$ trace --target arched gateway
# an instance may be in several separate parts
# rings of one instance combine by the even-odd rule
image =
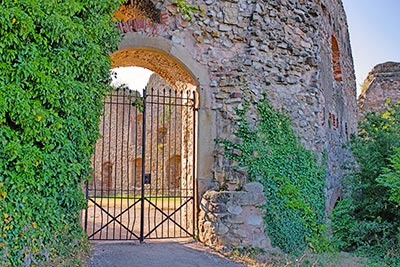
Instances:
[[[134,66],[148,68],[160,76],[172,86],[152,86],[146,89],[143,94],[125,89],[117,89],[105,99],[103,115],[100,121],[101,138],[98,140],[92,162],[93,166],[92,179],[86,186],[85,190],[88,201],[88,207],[83,214],[83,226],[91,240],[124,240],[189,237],[195,235],[197,219],[198,174],[207,173],[207,160],[198,161],[198,158],[212,158],[206,154],[212,151],[205,145],[201,151],[196,148],[199,135],[205,144],[212,142],[202,136],[204,131],[209,132],[207,128],[198,131],[198,126],[207,114],[207,103],[199,90],[202,86],[202,81],[208,83],[207,76],[184,48],[165,39],[131,31],[122,31],[123,39],[117,51],[111,55],[112,68]],[[202,171],[198,172],[198,165]]]
[[[222,183],[231,191],[239,190],[248,180],[248,172],[227,157],[215,140],[241,141],[235,135],[238,110],[243,109],[244,100],[249,106],[249,123],[254,126],[259,118],[255,103],[266,95],[271,105],[289,116],[294,130],[305,147],[313,151],[326,168],[325,187],[326,213],[330,212],[341,193],[341,178],[347,172],[341,167],[348,159],[349,153],[344,144],[350,134],[356,132],[357,126],[354,71],[345,15],[341,1],[326,0],[294,1],[203,1],[187,1],[200,7],[202,11],[193,15],[193,21],[185,20],[176,2],[167,0],[127,0],[116,13],[119,21],[116,25],[123,37],[118,51],[111,55],[112,67],[131,66],[145,67],[157,73],[171,85],[172,89],[147,91],[143,96],[120,91],[106,99],[106,109],[112,109],[119,119],[103,119],[101,125],[118,133],[121,140],[130,140],[124,148],[114,149],[116,141],[104,141],[104,148],[96,149],[93,175],[97,177],[87,188],[90,208],[86,214],[85,228],[91,239],[155,238],[176,236],[169,231],[168,224],[185,235],[192,235],[196,230],[195,206],[197,196]],[[207,214],[200,224],[214,233],[223,235],[230,229],[235,232],[228,237],[211,238],[206,228],[198,230],[216,246],[231,242],[234,247],[243,244],[244,237],[232,226],[236,219],[227,221],[227,228],[215,227],[212,215]],[[121,190],[129,181],[128,194]],[[109,159],[97,155],[109,152]],[[115,137],[105,131],[102,137]],[[152,127],[153,136],[146,135]],[[212,209],[222,205],[209,205]],[[236,235],[238,242],[231,241]],[[246,216],[243,210],[239,216]],[[208,205],[206,200],[201,207]]]

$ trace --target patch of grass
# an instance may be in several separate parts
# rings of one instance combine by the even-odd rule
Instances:
[[[355,256],[349,253],[339,252],[319,253],[317,254],[310,251],[307,251],[300,256],[296,257],[277,251],[265,251],[245,248],[243,249],[235,249],[229,253],[228,257],[235,261],[243,262],[249,267],[355,267],[380,266],[371,262],[365,258]]]

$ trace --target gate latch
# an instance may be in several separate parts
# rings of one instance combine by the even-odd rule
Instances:
[[[149,173],[145,174],[144,175],[144,184],[151,184],[151,174]]]

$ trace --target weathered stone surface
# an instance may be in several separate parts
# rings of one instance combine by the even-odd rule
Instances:
[[[247,217],[247,222],[250,226],[251,225],[259,226],[263,224],[263,221],[261,217],[259,216],[253,215],[249,215],[251,216]]]
[[[248,191],[221,191],[223,192],[209,191],[205,192],[201,201],[201,207],[199,221],[200,228],[199,235],[200,240],[210,246],[220,250],[236,247],[257,247],[267,249],[271,249],[271,245],[268,237],[265,231],[265,227],[262,215],[262,211],[257,207],[264,202],[264,195],[261,184],[255,183],[249,183],[247,186]],[[220,214],[211,208],[217,206],[226,206],[228,213]]]
[[[288,114],[292,122],[293,128],[306,148],[313,150],[320,160],[326,154],[326,205],[328,210],[334,205],[344,171],[341,167],[349,155],[343,145],[351,134],[356,132],[357,121],[356,91],[354,70],[344,8],[340,0],[263,0],[259,1],[241,0],[220,1],[214,0],[188,1],[202,7],[204,11],[193,15],[193,22],[184,21],[177,13],[177,7],[168,0],[151,0],[155,7],[164,11],[162,21],[137,21],[131,25],[120,27],[125,39],[137,46],[133,49],[124,46],[111,57],[114,66],[134,65],[148,68],[157,72],[175,87],[198,86],[199,104],[198,146],[199,182],[201,194],[211,185],[212,169],[215,173],[215,181],[226,182],[231,190],[238,189],[248,181],[248,174],[231,167],[236,163],[226,158],[221,147],[214,143],[215,139],[234,139],[234,123],[238,118],[234,111],[241,106],[241,99],[252,97],[256,103],[265,92],[273,107]],[[260,202],[263,196],[253,198],[240,194],[217,195],[207,192],[203,197],[208,202],[219,202],[226,203],[237,196],[245,214],[245,206]],[[252,128],[259,119],[252,102],[247,115]],[[149,43],[137,45],[135,40],[130,40],[133,32],[149,38]],[[228,239],[210,238],[208,242],[216,244]],[[183,57],[175,53],[178,48],[186,51]],[[201,208],[216,207],[209,204],[201,204]],[[235,92],[241,93],[240,97],[230,97]],[[147,12],[150,19],[154,12]],[[190,64],[182,64],[189,58]],[[130,20],[140,18],[128,16]],[[208,74],[201,76],[194,73]]]
[[[386,103],[397,104],[400,100],[400,63],[396,62],[386,62],[375,66],[368,75],[364,82],[362,91],[358,99],[359,117],[362,120],[367,112],[372,112],[381,113],[387,109]]]
[[[244,185],[244,189],[247,193],[248,192],[256,194],[264,192],[263,191],[263,185],[259,183],[255,182],[251,182],[253,183],[248,183]]]
[[[227,3],[222,7],[222,11],[224,18],[224,23],[229,24],[238,24],[239,22],[239,9],[237,5],[235,4]]]
[[[241,214],[243,210],[240,206],[234,205],[228,206],[228,209],[227,209],[230,214],[237,215]]]

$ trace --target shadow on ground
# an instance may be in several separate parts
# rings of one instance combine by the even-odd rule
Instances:
[[[185,242],[147,242],[141,244],[137,242],[121,243],[94,243],[94,252],[88,267],[134,267],[138,266],[147,267],[209,267],[243,267],[246,265],[231,261],[213,252],[201,244],[195,241]]]

